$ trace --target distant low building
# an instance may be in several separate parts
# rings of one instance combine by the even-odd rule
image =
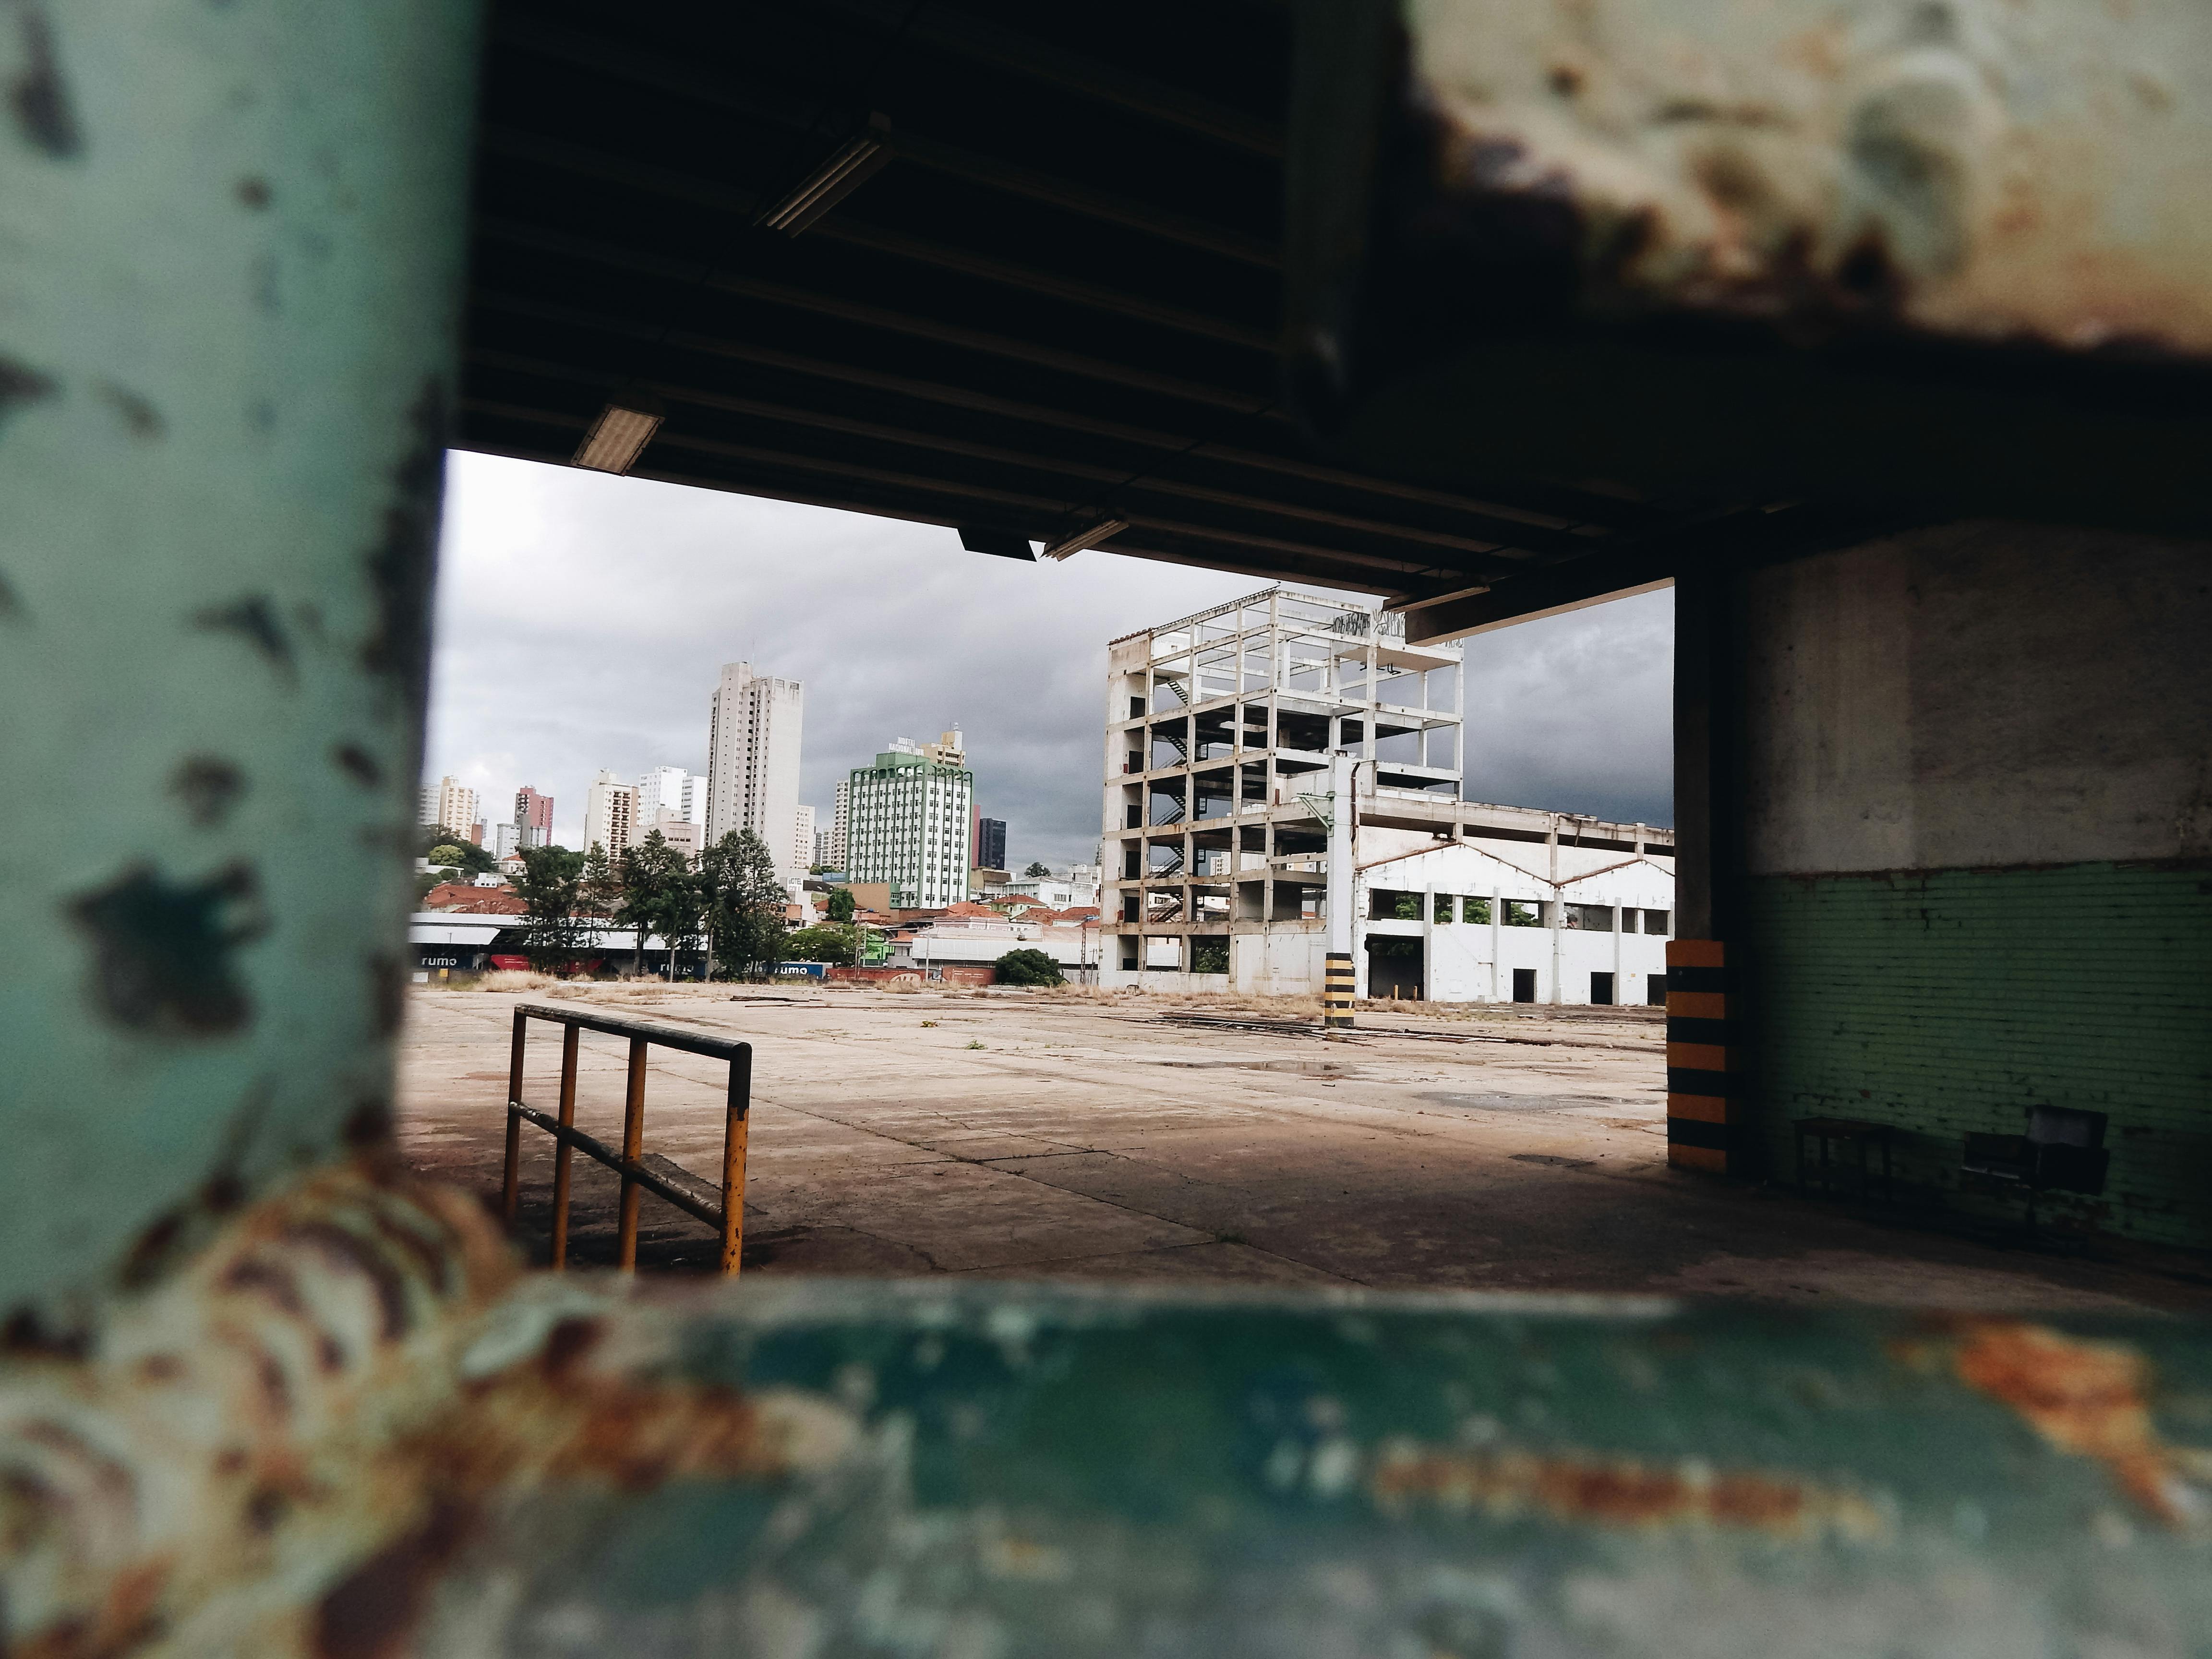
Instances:
[[[443,882],[426,893],[418,908],[425,912],[480,915],[522,915],[527,908],[522,900],[503,885],[481,886],[473,882]]]

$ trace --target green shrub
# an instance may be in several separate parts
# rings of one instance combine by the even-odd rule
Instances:
[[[1005,953],[994,964],[999,982],[1020,986],[1060,986],[1065,981],[1057,962],[1047,953],[1035,948],[1022,948]]]

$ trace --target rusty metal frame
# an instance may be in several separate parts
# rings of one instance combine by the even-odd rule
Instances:
[[[551,1135],[558,1145],[554,1188],[550,1267],[566,1268],[573,1152],[579,1150],[623,1177],[618,1216],[618,1267],[634,1273],[641,1194],[650,1193],[719,1231],[720,1272],[732,1278],[740,1271],[752,1050],[748,1042],[707,1036],[645,1021],[524,1004],[514,1010],[509,1078],[501,1214],[511,1231],[519,1209],[521,1128],[526,1122]],[[649,1047],[655,1044],[730,1063],[721,1178],[719,1190],[665,1158],[643,1149],[645,1076]],[[618,1153],[574,1126],[580,1033],[586,1030],[629,1038],[623,1145]],[[526,1104],[522,1096],[529,1023],[535,1018],[564,1027],[556,1115]]]

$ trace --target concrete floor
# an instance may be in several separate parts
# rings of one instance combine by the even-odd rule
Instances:
[[[504,1133],[502,1101],[514,1005],[566,1000],[755,1044],[745,1271],[898,1275],[937,1273],[1096,1279],[1683,1293],[1809,1304],[1841,1299],[1977,1310],[2093,1309],[2212,1312],[2212,1262],[2112,1247],[2067,1251],[1951,1235],[1860,1206],[1678,1173],[1665,1164],[1662,1027],[1656,1010],[1478,1010],[1368,1012],[1352,1042],[1165,1023],[1161,1014],[1261,1018],[1264,1004],[1088,994],[891,992],[603,986],[514,994],[423,989],[412,994],[402,1057],[400,1144],[411,1165],[496,1196]],[[646,1148],[718,1180],[723,1066],[656,1048],[648,1078]],[[579,1127],[618,1145],[625,1043],[586,1033],[580,1067]],[[708,1272],[716,1254],[709,1230],[647,1196],[639,1254],[647,1267]],[[617,1178],[577,1158],[572,1261],[611,1263]],[[550,1137],[526,1129],[521,1230],[526,1247],[545,1259],[553,1163]],[[525,1098],[551,1110],[558,1063],[557,1029],[535,1024]]]

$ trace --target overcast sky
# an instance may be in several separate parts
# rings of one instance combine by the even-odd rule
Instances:
[[[450,773],[481,793],[487,823],[504,822],[523,783],[555,795],[556,840],[580,845],[586,787],[602,767],[633,779],[649,765],[705,769],[708,703],[721,664],[743,659],[805,686],[801,796],[827,824],[835,782],[900,735],[921,738],[961,726],[984,814],[1007,820],[1009,860],[1064,866],[1092,859],[1100,826],[1105,642],[1263,586],[1255,580],[1091,552],[1060,563],[1030,564],[966,553],[950,530],[458,452],[449,456],[426,781]],[[1671,594],[1662,592],[1495,633],[1469,642],[1468,797],[1668,823]]]

